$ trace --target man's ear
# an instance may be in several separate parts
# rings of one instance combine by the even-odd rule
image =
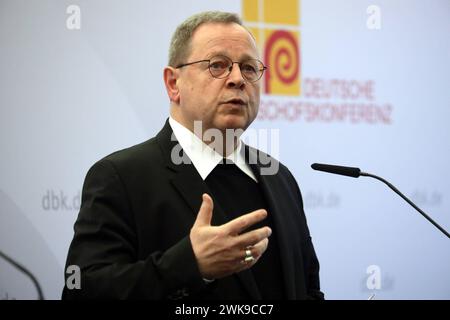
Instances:
[[[168,66],[164,69],[164,81],[167,93],[171,102],[178,104],[180,100],[180,95],[178,85],[178,78],[179,74],[178,70],[172,67]]]

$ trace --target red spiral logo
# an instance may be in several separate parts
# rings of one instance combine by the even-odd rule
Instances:
[[[297,40],[291,32],[279,30],[271,34],[267,41],[264,54],[265,64],[269,66],[265,74],[265,93],[271,93],[271,82],[276,81],[286,85],[292,84],[299,76],[300,63],[298,45]]]

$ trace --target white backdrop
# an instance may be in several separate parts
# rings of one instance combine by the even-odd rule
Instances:
[[[355,179],[311,171],[310,163],[321,162],[355,166],[387,178],[446,229],[450,230],[450,166],[450,126],[450,43],[447,38],[450,27],[450,4],[449,0],[417,1],[304,0],[299,2],[299,46],[301,94],[292,96],[264,94],[260,116],[251,128],[279,129],[281,141],[279,159],[291,169],[303,192],[306,213],[321,266],[321,287],[329,299],[365,299],[374,293],[376,299],[450,299],[450,241],[401,199],[378,181],[363,178]],[[159,131],[168,115],[168,102],[162,82],[162,70],[166,63],[169,39],[176,26],[191,14],[206,10],[243,12],[241,0],[203,1],[51,1],[0,0],[0,220],[0,249],[30,269],[43,285],[45,298],[58,299],[63,286],[64,264],[80,202],[80,192],[85,174],[94,162],[113,151],[144,141]],[[34,299],[36,295],[31,281],[0,259],[0,299]],[[327,98],[320,87],[336,78],[342,83],[370,83],[372,97],[347,98],[338,88]],[[69,29],[67,23],[73,15],[66,11],[71,4],[80,8],[80,29]],[[367,22],[371,15],[365,10],[375,4],[380,12],[379,29],[371,29]]]

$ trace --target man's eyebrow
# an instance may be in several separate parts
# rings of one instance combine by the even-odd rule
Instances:
[[[224,51],[212,51],[211,53],[207,54],[206,59],[210,59],[217,56],[224,56],[229,58],[229,55]],[[251,55],[245,53],[240,57],[239,61],[242,61],[250,59],[258,59],[258,58]]]

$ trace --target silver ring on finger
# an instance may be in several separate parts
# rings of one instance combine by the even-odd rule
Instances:
[[[247,249],[245,251],[245,256],[243,262],[245,263],[249,263],[254,261],[255,259],[252,254],[252,253],[250,249],[252,247],[247,247]]]

